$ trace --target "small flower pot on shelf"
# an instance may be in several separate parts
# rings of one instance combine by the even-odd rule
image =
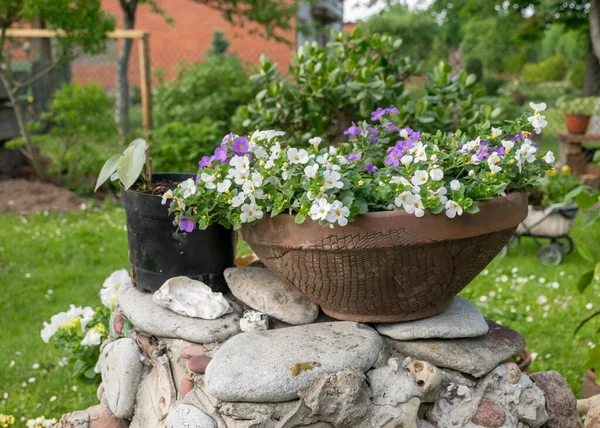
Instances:
[[[122,189],[122,204],[126,212],[129,254],[133,284],[143,291],[153,292],[160,288],[167,279],[177,276],[183,276],[203,281],[215,291],[227,291],[227,286],[223,276],[224,269],[233,266],[235,243],[234,232],[215,223],[205,230],[195,230],[189,233],[180,230],[173,224],[174,216],[168,214],[167,206],[162,204],[160,195],[135,191],[133,187],[127,190]],[[195,176],[194,174],[152,174],[153,183],[164,183],[175,188],[177,184]]]
[[[586,115],[567,114],[565,117],[565,123],[568,133],[582,134],[586,133],[590,120],[590,115]]]
[[[565,123],[568,133],[582,134],[585,133],[589,124],[591,115],[596,114],[600,109],[600,98],[596,97],[564,98],[564,97],[557,100],[557,106],[565,116]]]

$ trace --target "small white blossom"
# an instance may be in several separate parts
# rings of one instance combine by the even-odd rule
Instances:
[[[304,149],[289,148],[288,153],[288,160],[293,164],[305,164],[309,161],[309,156],[308,152]]]
[[[408,168],[412,162],[413,161],[413,157],[410,155],[404,155],[400,160],[400,161],[404,166]]]
[[[548,106],[544,103],[543,102],[541,103],[535,104],[537,103],[530,102],[529,105],[535,112],[539,112],[544,111],[547,107]]]
[[[313,164],[313,165],[305,167],[304,172],[305,176],[308,178],[312,179],[316,179],[316,176],[319,166],[318,164]]]
[[[553,152],[552,151],[548,151],[544,157],[542,158],[546,163],[553,164],[555,163],[555,157]]]
[[[501,145],[506,149],[506,153],[510,152],[514,146],[515,144],[515,142],[510,140],[502,140]]]
[[[166,204],[167,200],[172,199],[173,199],[173,192],[172,190],[168,190],[168,191],[164,193],[161,200],[161,204],[164,205]]]
[[[468,174],[471,178],[472,177],[476,175],[475,170],[471,169],[472,170],[469,170]]]
[[[252,203],[242,205],[241,209],[242,213],[240,215],[240,219],[242,223],[248,223],[257,220],[261,219],[263,217],[263,213],[257,205],[253,201]]]
[[[457,215],[460,216],[463,214],[463,210],[461,206],[459,204],[452,200],[448,200],[445,205],[445,209],[446,209],[445,213],[447,217],[452,218],[453,218]]]
[[[491,128],[492,134],[492,138],[494,138],[502,135],[502,130],[498,128],[493,127]]]
[[[232,197],[231,201],[231,205],[234,207],[238,207],[244,203],[246,198],[246,195],[242,193],[238,195]]]
[[[428,180],[428,175],[427,171],[422,170],[418,170],[411,179],[411,183],[416,186],[422,185],[426,183]]]
[[[314,137],[310,139],[309,138],[309,143],[317,149],[320,144],[321,144],[322,140],[322,138],[320,137]]]
[[[113,310],[117,302],[117,293],[120,287],[131,284],[131,279],[127,270],[123,269],[114,271],[109,277],[107,277],[104,281],[101,289],[99,293],[102,303],[106,307]]]
[[[100,345],[102,341],[102,337],[104,336],[104,328],[102,324],[99,324],[88,330],[85,336],[80,343],[83,346],[93,346]]]
[[[430,194],[434,197],[440,200],[441,203],[444,204],[448,201],[447,193],[447,189],[445,187],[441,187],[441,188],[435,191],[429,190]]]
[[[324,187],[327,189],[337,188],[339,189],[343,188],[343,184],[341,180],[341,175],[339,172],[335,171],[331,171],[327,170],[323,174],[325,181]]]
[[[405,191],[395,198],[395,205],[400,208],[403,208],[405,211],[407,205],[411,205],[414,199],[414,195],[411,192]]]
[[[413,214],[417,217],[423,217],[424,215],[424,207],[421,200],[421,196],[419,195],[413,195],[413,199],[411,203],[412,204],[407,205],[405,209],[405,211],[409,213],[409,214]]]
[[[244,156],[240,156],[234,155],[230,161],[229,163],[231,167],[232,167],[237,170],[242,171],[247,171],[249,168],[249,161],[248,157]]]
[[[488,157],[487,162],[491,172],[494,174],[500,172],[503,168],[497,165],[501,162],[501,158],[497,152],[494,152]]]
[[[310,210],[311,219],[317,221],[323,220],[327,219],[329,212],[332,207],[325,198],[321,198],[314,200]]]
[[[196,193],[196,186],[194,180],[190,178],[180,184],[180,188],[183,192],[183,198],[187,198],[191,196]]]
[[[216,175],[206,174],[208,173],[202,173],[201,176],[201,180],[205,183],[205,187],[208,189],[216,189],[216,184],[213,182],[217,179]],[[186,192],[184,192],[184,197],[186,198],[192,194],[195,194],[196,189],[194,185],[193,189],[194,189],[192,193],[191,194],[186,196]]]
[[[331,206],[327,219],[331,223],[337,222],[341,226],[345,226],[348,222],[348,218],[347,218],[350,214],[350,210],[342,204],[342,202],[336,200]]]
[[[217,184],[217,191],[220,193],[228,193],[230,188],[232,184],[231,180],[227,179],[224,180],[224,181]]]
[[[460,188],[460,183],[459,181],[455,179],[450,182],[450,186],[451,190],[456,191],[458,191]]]
[[[444,175],[443,172],[444,171],[440,168],[435,168],[431,170],[429,174],[432,180],[437,181],[442,180]]]

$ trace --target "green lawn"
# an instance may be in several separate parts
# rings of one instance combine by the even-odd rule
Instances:
[[[26,218],[8,215],[0,215],[0,286],[3,292],[0,298],[0,308],[4,321],[0,330],[0,413],[16,415],[16,420],[40,416],[57,417],[66,412],[83,408],[96,402],[94,387],[71,379],[70,367],[60,368],[58,362],[64,355],[42,341],[39,334],[43,322],[57,312],[65,310],[69,304],[98,306],[98,292],[104,278],[116,269],[127,267],[126,233],[124,229],[124,211],[116,206],[104,210],[94,210],[62,216],[39,215]],[[522,245],[504,258],[497,258],[462,294],[474,301],[485,315],[521,332],[526,338],[529,350],[538,355],[531,367],[534,371],[555,369],[562,373],[575,391],[579,391],[583,365],[586,359],[590,343],[596,343],[595,331],[599,325],[590,325],[576,338],[573,333],[578,322],[600,306],[597,289],[589,289],[583,297],[576,289],[577,278],[585,268],[585,262],[575,253],[566,257],[562,265],[555,267],[542,266],[535,257],[536,249],[532,241],[523,240]],[[600,254],[600,228],[576,229],[572,235],[577,242],[585,242]]]

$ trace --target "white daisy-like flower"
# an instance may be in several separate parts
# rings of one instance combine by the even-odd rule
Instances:
[[[442,180],[444,175],[443,170],[440,168],[433,168],[429,173],[430,176],[432,180],[437,181]]]
[[[409,214],[413,214],[417,217],[423,217],[424,215],[424,207],[422,203],[421,196],[419,195],[413,195],[413,198],[412,202],[405,207],[405,211],[409,213]]]
[[[257,220],[261,219],[263,216],[263,211],[258,207],[256,203],[252,202],[250,204],[246,204],[242,205],[241,209],[242,213],[240,215],[240,219],[242,223],[248,223]]]
[[[311,219],[317,221],[323,220],[327,219],[327,217],[332,206],[325,198],[321,198],[314,200],[310,210]]]
[[[117,303],[117,293],[120,287],[131,284],[131,279],[127,270],[121,269],[113,272],[110,276],[106,278],[99,293],[103,305],[109,309],[113,309]]]
[[[448,200],[445,205],[445,212],[446,216],[450,218],[454,218],[456,215],[460,216],[463,214],[463,210],[461,206],[459,204],[452,200]]]
[[[224,180],[224,181],[217,184],[217,191],[220,193],[229,193],[230,189],[230,188],[232,184],[231,180],[227,179]]]
[[[196,193],[196,185],[193,179],[190,178],[180,184],[180,188],[183,192],[183,197],[186,198],[190,197]],[[205,173],[202,175],[206,175]]]
[[[216,184],[214,183],[216,179],[216,175],[206,174],[208,173],[202,173],[200,179],[205,183],[205,187],[208,189],[216,189]],[[196,191],[195,185],[192,192],[187,196],[186,196],[186,192],[184,190],[184,197],[188,198],[187,197],[195,193]]]
[[[164,205],[166,204],[167,200],[172,199],[173,199],[173,191],[171,190],[169,190],[162,195],[161,204]]]
[[[427,172],[427,171],[422,170],[418,170],[411,179],[411,183],[416,186],[422,185],[426,183],[428,180],[429,176]]]
[[[305,164],[309,161],[309,156],[308,152],[304,149],[290,148],[288,151],[287,156],[288,154],[288,160],[293,164]]]
[[[331,223],[337,222],[341,226],[345,226],[348,222],[348,217],[350,214],[350,210],[342,204],[342,202],[336,200],[331,206],[327,219]]]
[[[460,188],[460,183],[459,181],[455,179],[450,182],[450,186],[451,190],[456,191],[458,191]]]
[[[304,172],[305,176],[310,179],[316,179],[316,176],[319,166],[318,164],[315,164],[305,167]]]
[[[323,172],[323,176],[325,180],[325,184],[324,185],[325,189],[330,189],[335,188],[339,189],[343,188],[343,184],[341,180],[341,175],[338,171],[328,170]]]

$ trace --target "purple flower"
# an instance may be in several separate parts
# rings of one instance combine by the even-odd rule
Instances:
[[[386,131],[392,133],[397,131],[397,127],[396,126],[393,122],[389,121],[388,121],[386,125]]]
[[[409,140],[398,140],[396,143],[395,148],[401,152],[402,153],[413,148],[414,146],[414,142]]]
[[[247,153],[249,148],[249,144],[246,138],[244,137],[238,137],[237,139],[233,141],[232,147],[234,152],[238,155],[243,155]]]
[[[351,161],[356,161],[360,159],[362,155],[362,152],[356,152],[358,153],[348,155],[348,160]]]
[[[498,153],[498,155],[503,156],[506,154],[506,148],[502,146],[503,147],[498,147],[493,149],[492,151],[496,153]]]
[[[203,156],[199,162],[199,167],[201,170],[207,167],[211,166],[211,164],[215,157]]]
[[[214,150],[214,159],[220,162],[225,162],[227,159],[227,147],[225,143],[222,144]]]
[[[169,204],[169,210],[171,209],[175,202],[174,198],[173,200],[172,198]]]
[[[344,135],[358,135],[362,133],[362,132],[361,128],[357,126],[354,122],[352,122],[352,126],[350,127],[345,131],[344,130]]]
[[[399,114],[399,110],[395,107],[391,107],[389,108],[384,109],[380,108],[377,108],[373,113],[372,111],[371,120],[373,121],[377,120],[381,120],[386,114]]]
[[[191,232],[195,229],[196,225],[194,220],[188,217],[181,217],[179,225],[180,229],[186,232]]]
[[[373,174],[378,171],[378,167],[370,163],[367,163],[365,166],[364,170],[371,174]]]
[[[481,161],[489,157],[489,148],[486,146],[479,146],[476,152],[477,159]]]
[[[406,127],[408,128],[403,128],[398,131],[400,137],[409,142],[413,143],[417,142],[420,138],[420,133],[419,131],[415,131],[410,128]]]
[[[386,157],[384,161],[385,164],[388,165],[395,166],[399,166],[400,162],[400,158],[402,157],[402,152],[396,148],[394,146],[392,149]]]
[[[222,139],[222,144],[226,144],[234,139],[237,136],[232,132],[228,134]]]
[[[201,181],[201,177],[198,173],[198,175],[196,175],[195,180],[195,184],[197,184]]]
[[[519,141],[523,141],[525,137],[521,134],[517,134],[513,136],[512,141],[516,142]]]

